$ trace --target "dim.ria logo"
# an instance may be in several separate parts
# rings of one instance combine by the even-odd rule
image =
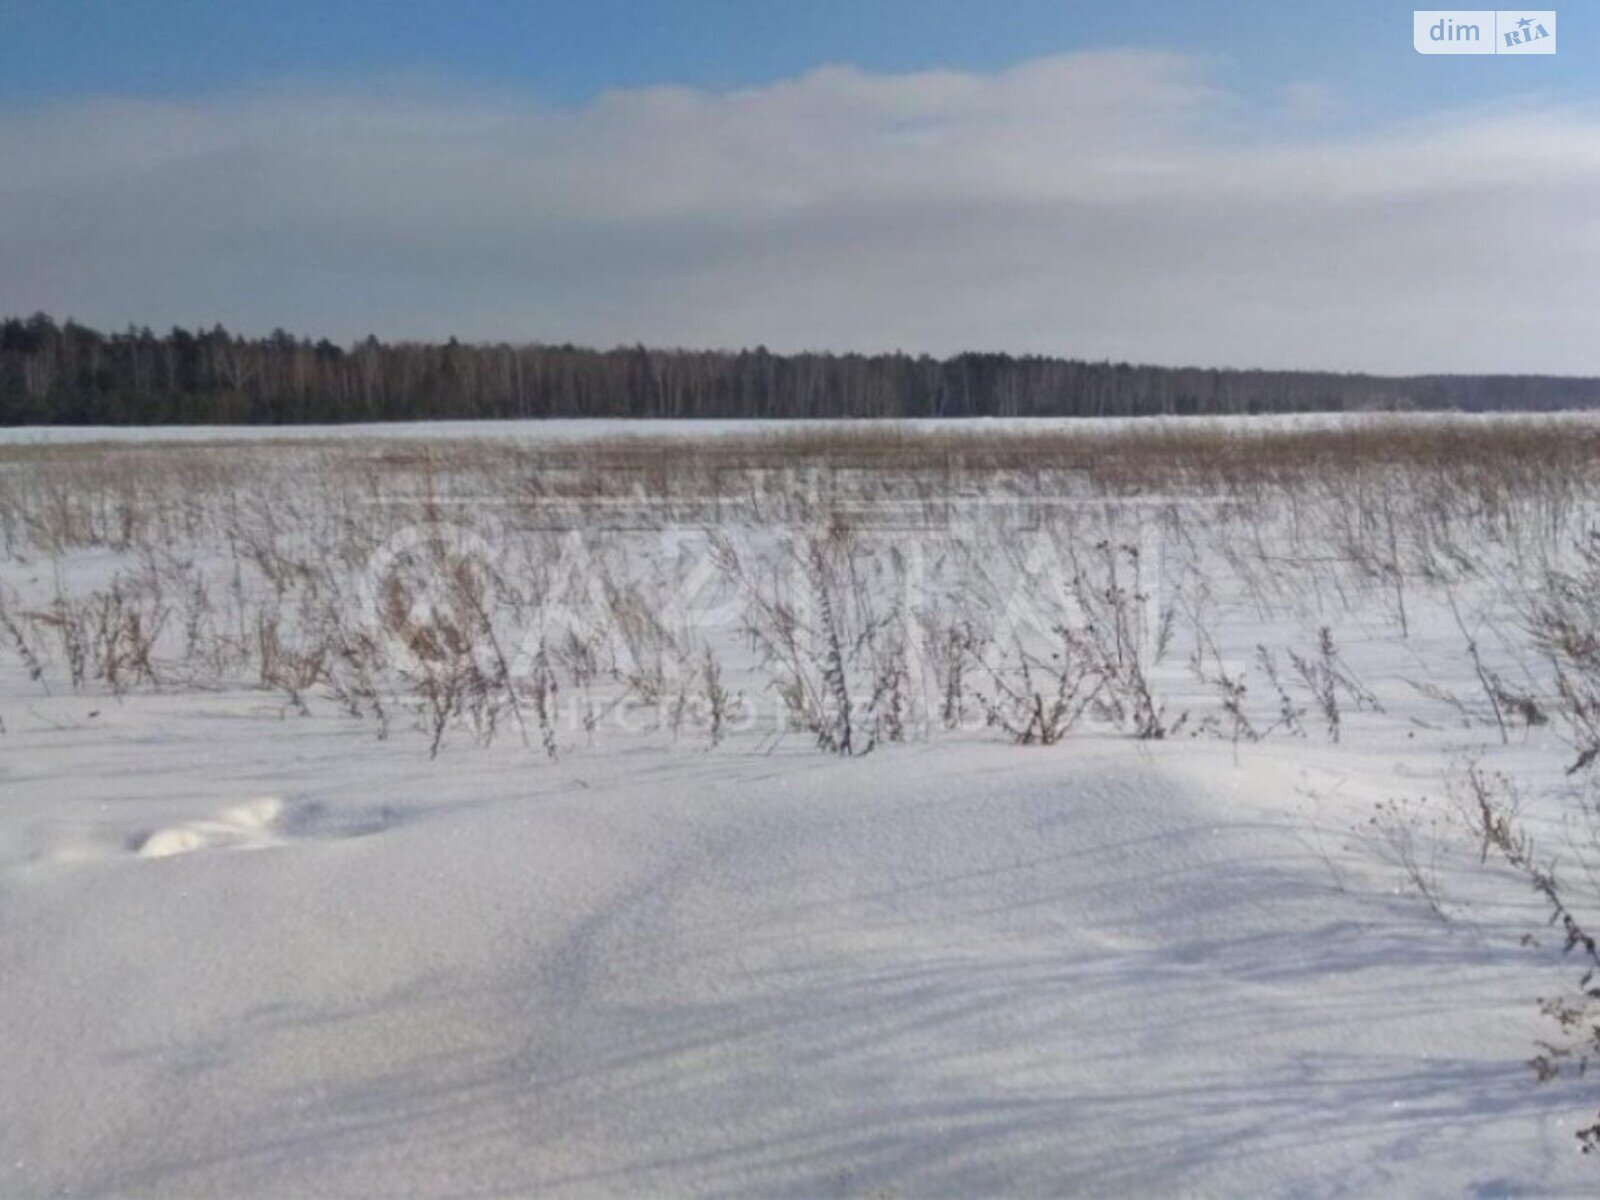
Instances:
[[[1414,10],[1414,48],[1421,54],[1467,54],[1500,55],[1553,54],[1556,50],[1556,14],[1554,10]]]

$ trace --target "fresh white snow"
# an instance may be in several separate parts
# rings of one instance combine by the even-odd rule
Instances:
[[[225,702],[129,701],[88,719],[84,700],[38,703],[11,733],[4,768],[4,1019],[10,1035],[0,1092],[1,1190],[12,1195],[692,1194],[911,1195],[1126,1193],[1434,1194],[1585,1187],[1590,1167],[1571,1148],[1571,1089],[1534,1087],[1519,1064],[1540,1030],[1521,975],[1502,969],[1517,948],[1439,925],[1343,849],[1336,814],[1311,810],[1298,749],[1253,748],[1247,770],[1224,748],[1093,740],[1034,751],[987,743],[910,747],[842,763],[809,752],[645,754],[529,767],[509,746],[423,764],[352,729],[306,729],[238,696]],[[1334,769],[1370,790],[1402,762],[1364,753]]]
[[[966,729],[842,759],[817,752],[804,732],[737,731],[722,742],[622,732],[567,739],[554,762],[507,731],[485,746],[457,734],[431,759],[427,737],[400,719],[387,739],[329,702],[302,713],[280,692],[221,679],[110,692],[31,680],[19,659],[0,658],[0,1196],[454,1196],[1507,1195],[1593,1192],[1597,1177],[1572,1137],[1595,1102],[1580,1079],[1536,1084],[1525,1063],[1548,1030],[1535,998],[1565,978],[1524,941],[1546,912],[1513,881],[1451,875],[1451,921],[1436,918],[1364,829],[1385,800],[1434,796],[1467,751],[1538,780],[1560,780],[1570,750],[1551,730],[1521,731],[1507,745],[1436,698],[1475,687],[1457,626],[1417,592],[1400,640],[1383,583],[1342,600],[1338,582],[1292,599],[1330,612],[1353,667],[1384,701],[1383,711],[1350,711],[1337,744],[1319,731],[1237,743],[1214,734],[1148,742],[1090,725],[1052,746],[1015,746],[994,730]],[[0,584],[42,605],[58,581],[104,581],[123,554],[24,550],[0,561]],[[1307,646],[1304,616],[1234,596],[1214,628],[1246,664],[1258,643]],[[1208,700],[1174,651],[1161,686],[1197,712]],[[1477,845],[1442,843],[1470,866]]]
[[[103,443],[267,443],[396,441],[529,443],[570,443],[623,437],[656,440],[701,440],[709,437],[768,436],[800,431],[864,432],[891,429],[909,432],[1020,433],[1063,431],[1090,437],[1132,430],[1191,429],[1254,431],[1385,425],[1401,428],[1445,424],[1496,425],[1557,422],[1591,426],[1600,419],[1600,409],[1541,413],[1421,411],[1329,412],[1289,414],[1111,417],[1106,418],[1000,417],[825,419],[705,419],[575,418],[357,423],[330,425],[128,426],[0,426],[0,445],[73,445]]]

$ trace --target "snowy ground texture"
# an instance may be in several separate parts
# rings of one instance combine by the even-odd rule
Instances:
[[[0,464],[0,1029],[0,1193],[6,1196],[745,1195],[886,1197],[1065,1194],[1471,1195],[1594,1194],[1600,1171],[1573,1140],[1597,1104],[1582,1078],[1536,1082],[1526,1062],[1555,1032],[1536,1001],[1574,982],[1539,896],[1481,856],[1458,792],[1463,764],[1478,760],[1519,780],[1539,837],[1581,852],[1569,825],[1580,735],[1561,717],[1555,669],[1524,629],[1540,585],[1585,537],[1594,483],[1558,461],[1491,494],[1436,463],[1416,467],[1385,521],[1356,472],[1313,465],[1295,478],[1188,482],[1196,499],[1105,509],[1105,486],[1075,467],[1041,517],[1036,495],[965,524],[797,533],[793,509],[702,478],[745,501],[703,555],[636,522],[652,495],[637,490],[556,530],[537,486],[514,515],[473,502],[559,463],[450,457],[438,466],[365,444],[232,446],[214,436],[201,447],[20,447]],[[1157,738],[1095,632],[1056,643],[1056,626],[1121,620],[1110,589],[1127,590],[1127,653],[1158,700]],[[1060,696],[1048,664],[1077,656],[1085,707],[1057,739],[1019,745],[1031,695]],[[477,551],[497,564],[464,590],[482,627],[450,618],[461,592],[420,600],[403,582]],[[418,542],[454,489],[449,545]],[[686,576],[713,591],[696,624],[681,604]],[[776,575],[797,567],[789,640]],[[881,463],[851,513],[885,499]],[[845,647],[835,663],[816,630],[831,620]],[[1015,464],[992,470],[993,492],[1016,491]],[[847,716],[829,694],[836,675],[855,693]],[[1510,691],[1545,713],[1518,725]],[[1504,683],[1499,713],[1479,670]]]

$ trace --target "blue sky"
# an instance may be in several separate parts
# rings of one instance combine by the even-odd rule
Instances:
[[[1261,99],[1293,80],[1318,80],[1345,95],[1345,116],[1368,119],[1498,99],[1536,89],[1567,100],[1600,95],[1596,33],[1585,7],[1561,12],[1561,54],[1493,64],[1450,58],[1419,59],[1410,48],[1410,8],[1381,0],[1344,0],[1321,4],[1292,0],[1123,0],[1105,4],[1066,0],[630,0],[458,0],[452,3],[381,0],[226,2],[214,0],[0,0],[0,97],[13,104],[98,93],[171,97],[281,81],[347,79],[419,71],[466,84],[518,87],[552,103],[581,103],[607,88],[669,83],[719,89],[764,83],[828,63],[846,63],[881,73],[944,67],[989,71],[1028,59],[1075,50],[1114,47],[1173,49],[1213,56],[1220,76],[1248,99]]]
[[[1521,371],[1600,375],[1593,321],[1600,302],[1600,54],[1588,7],[1561,10],[1554,57],[1420,57],[1411,47],[1411,9],[1385,3],[990,0],[588,3],[186,3],[0,0],[0,313],[45,310],[105,327],[225,324],[238,331],[398,337],[948,353],[977,348],[1170,363],[1414,372]]]

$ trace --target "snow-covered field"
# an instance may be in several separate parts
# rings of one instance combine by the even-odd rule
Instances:
[[[1592,1194],[1600,1178],[1573,1135],[1594,1120],[1594,1090],[1569,1070],[1541,1085],[1527,1065],[1541,1042],[1569,1043],[1537,1000],[1574,991],[1582,971],[1528,880],[1483,843],[1469,780],[1502,771],[1522,801],[1512,816],[1580,887],[1592,852],[1585,716],[1584,645],[1551,646],[1549,612],[1581,620],[1597,479],[1563,423],[1429,420],[1406,427],[1461,435],[1388,458],[1398,425],[1375,426],[1328,461],[1228,440],[1125,451],[1102,429],[1089,462],[1012,428],[952,472],[948,441],[921,459],[903,445],[751,446],[701,461],[691,440],[577,438],[552,455],[426,430],[438,455],[405,454],[378,436],[248,444],[215,433],[178,447],[14,443],[0,458],[0,1191],[18,1196],[1329,1194]]]
[[[1583,428],[1600,423],[1600,410],[1588,409],[1534,416],[1492,411],[1471,414],[1440,411],[1374,414],[1325,412],[1226,416],[1163,416],[1084,418],[1018,417],[816,420],[707,419],[703,420],[575,418],[514,420],[436,421],[277,426],[0,426],[0,445],[57,445],[153,443],[290,442],[404,440],[443,443],[482,441],[521,443],[578,442],[623,437],[686,441],[735,436],[763,436],[798,431],[885,431],[1036,434],[1040,432],[1069,432],[1087,436],[1150,429],[1263,430],[1308,430],[1373,426],[1424,428],[1442,425],[1492,427],[1535,424]]]

